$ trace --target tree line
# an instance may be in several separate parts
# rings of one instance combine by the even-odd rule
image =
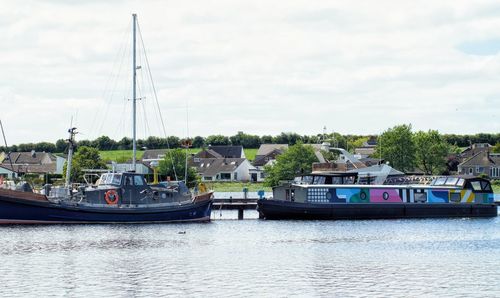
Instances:
[[[261,136],[249,134],[240,131],[236,134],[232,136],[216,135],[211,135],[207,137],[197,136],[189,140],[193,148],[202,148],[211,145],[215,146],[220,145],[240,145],[246,148],[257,148],[262,144],[283,144],[294,145],[298,143],[311,144],[316,144],[326,140],[330,141],[331,145],[337,147],[342,147],[352,151],[353,148],[362,146],[364,142],[373,139],[378,142],[379,136],[353,135],[343,135],[338,133],[334,133],[311,135],[302,135],[291,132],[283,132],[277,136],[265,135]],[[448,144],[459,147],[466,147],[474,143],[488,143],[493,145],[500,142],[500,133],[495,134],[481,133],[473,135],[467,135],[445,134],[441,135],[442,139]],[[48,142],[30,143],[25,143],[6,147],[0,145],[0,152],[26,152],[34,150],[38,152],[42,152],[61,153],[66,151],[67,145],[64,139],[60,139],[53,143]],[[80,140],[77,145],[95,148],[102,151],[115,150],[132,150],[132,139],[127,137],[122,138],[118,141],[114,140],[107,136],[101,136],[94,140]],[[137,149],[147,149],[180,148],[185,140],[176,136],[169,136],[166,138],[151,136],[145,139],[141,139],[137,140]]]

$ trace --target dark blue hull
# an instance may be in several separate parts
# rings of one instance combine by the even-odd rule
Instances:
[[[0,224],[7,224],[75,223],[151,223],[174,222],[210,221],[212,200],[211,199],[189,204],[161,207],[147,207],[131,208],[123,206],[111,206],[95,207],[72,205],[63,203],[59,204],[41,200],[36,200],[20,198],[14,198],[0,195]]]
[[[453,217],[495,217],[498,213],[496,204],[462,204],[440,203],[425,204],[413,203],[353,203],[349,204],[343,203],[303,203],[275,200],[258,200],[258,209],[260,218],[271,219],[321,219],[325,220],[346,219],[380,219],[403,218],[430,218]]]

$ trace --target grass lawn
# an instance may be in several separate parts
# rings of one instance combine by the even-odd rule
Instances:
[[[258,150],[259,149],[244,149],[245,156],[249,161],[253,161],[255,158],[256,154]]]
[[[204,182],[207,186],[208,188],[218,192],[242,192],[244,187],[247,187],[249,191],[254,192],[255,192],[259,190],[263,190],[269,192],[273,190],[269,187],[265,187],[262,183],[253,183],[233,182]]]
[[[109,151],[100,151],[100,155],[103,160],[107,161],[126,162],[127,160],[131,160],[132,156],[132,150],[113,150]],[[258,149],[244,149],[245,155],[248,160],[253,161]],[[190,148],[189,151],[190,154],[195,154],[197,153],[202,149],[198,148]],[[141,159],[144,153],[145,152],[141,150],[137,150],[137,159]]]
[[[113,150],[109,151],[100,151],[100,156],[104,161],[108,161],[125,162],[132,159],[132,150]],[[138,149],[137,154],[137,158],[139,159],[143,157],[144,151],[139,151]]]

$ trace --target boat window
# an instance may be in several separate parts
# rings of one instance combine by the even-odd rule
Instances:
[[[458,179],[457,185],[459,186],[463,186],[465,182],[466,181],[462,178]]]
[[[311,184],[313,181],[313,177],[311,176],[303,176],[302,179],[302,183],[307,184]]]
[[[108,175],[107,174],[103,174],[103,176],[102,174],[99,181],[99,185],[101,185],[105,184],[106,180]]]
[[[445,185],[449,185],[451,186],[456,185],[456,184],[458,180],[458,178],[454,177],[451,177],[447,178],[447,179],[445,183]]]
[[[347,176],[349,177],[344,177],[344,181],[343,184],[354,184],[355,177],[353,176]]]
[[[111,184],[113,176],[114,175],[108,174],[104,176],[101,182],[101,184]]]
[[[441,178],[437,178],[434,183],[433,185],[444,185],[446,181],[446,178],[444,177],[439,177]]]
[[[295,183],[299,184],[301,181],[301,177],[295,177],[294,179],[294,183]]]
[[[491,187],[490,183],[486,181],[481,181],[481,185],[483,190],[487,191],[491,191],[492,190]]]
[[[481,186],[480,181],[472,181],[471,183],[473,190],[477,191],[481,191]]]
[[[119,185],[121,184],[121,180],[122,176],[121,174],[115,174],[113,175],[112,176],[112,180],[110,184]]]
[[[342,184],[342,177],[335,176],[333,177],[332,178],[332,184]]]
[[[316,176],[315,175],[313,184],[325,184],[325,177],[323,176]]]
[[[134,184],[137,186],[141,186],[145,184],[144,181],[143,177],[138,175],[135,175],[134,178]]]
[[[132,177],[130,176],[125,176],[124,185],[132,185]]]

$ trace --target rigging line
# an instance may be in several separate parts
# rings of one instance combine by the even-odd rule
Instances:
[[[11,168],[12,171],[17,173],[18,175],[18,172],[14,170],[11,157],[10,156],[11,152],[10,151],[12,150],[8,150],[8,147],[6,137],[4,131],[3,125],[0,119],[0,125],[4,141],[5,145],[5,150],[8,151],[7,156],[8,156]]]
[[[116,78],[114,78],[119,76],[119,72],[115,77],[115,69],[117,68],[118,60],[119,62],[120,53],[125,52],[126,45],[127,43],[126,34],[129,30],[131,22],[130,20],[128,24],[123,30],[119,49],[116,53],[116,55],[113,61],[112,70],[109,74],[109,75],[106,81],[104,89],[101,95],[101,97],[105,99],[107,96],[107,92],[110,91],[111,97],[112,95],[114,90],[112,91],[113,90],[108,90],[109,85],[112,84],[112,78],[116,83]],[[99,113],[94,113],[94,115],[91,127],[91,132],[94,132],[96,127],[95,127],[97,122],[97,118],[99,115]],[[122,56],[122,62],[123,60],[123,54]]]
[[[101,118],[102,120],[100,125],[99,127],[98,134],[99,136],[102,132],[103,127],[106,121],[106,117],[110,109],[110,108],[115,96],[115,92],[118,88],[117,87],[119,82],[120,74],[121,74],[125,59],[125,55],[130,53],[130,49],[126,48],[123,52],[121,62],[119,66],[118,73],[115,78],[113,89],[112,93],[111,91],[111,96],[108,102],[107,103],[104,114]],[[126,94],[125,90],[122,94]],[[122,83],[126,85],[128,84],[126,83]],[[130,86],[129,84],[127,87]]]
[[[158,110],[162,126],[163,131],[166,141],[167,147],[172,164],[172,166],[176,181],[178,181],[178,179],[177,175],[173,158],[172,150],[170,150],[170,147],[167,135],[163,118],[161,112],[157,95],[156,88],[155,88],[149,63],[149,61],[146,54],[145,55],[145,59],[153,91],[154,96]],[[145,53],[145,47],[140,27],[138,23],[137,22],[137,26],[142,47],[143,47]]]
[[[144,78],[144,73],[142,70],[143,59],[142,55],[145,54],[145,50],[141,51],[140,46],[139,48],[139,65],[141,66],[140,77],[140,84],[138,84],[139,94],[140,94],[138,99],[141,101],[141,104],[143,111],[144,138],[146,139],[147,137],[151,132],[147,116],[147,112],[145,102],[145,95],[147,91],[145,87],[146,86]]]

